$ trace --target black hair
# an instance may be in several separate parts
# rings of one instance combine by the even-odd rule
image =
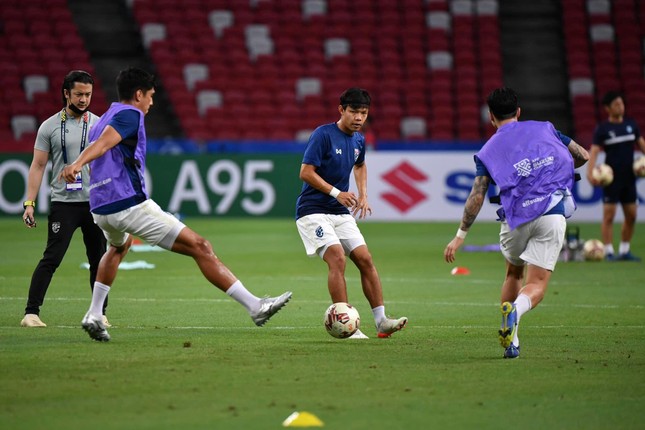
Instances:
[[[487,97],[487,103],[490,111],[497,120],[504,120],[512,118],[516,116],[518,107],[518,97],[515,91],[507,86],[493,90]]]
[[[137,91],[141,90],[145,93],[155,87],[155,76],[148,72],[142,69],[134,67],[130,67],[120,71],[116,79],[117,93],[120,101],[128,101],[133,99]]]
[[[67,100],[65,96],[65,90],[69,91],[73,88],[75,83],[92,84],[93,86],[94,82],[93,77],[87,72],[80,70],[73,70],[68,73],[64,78],[61,90],[62,100],[63,106],[67,106]]]
[[[349,106],[354,109],[369,108],[371,103],[371,98],[368,92],[361,88],[356,87],[352,87],[344,91],[340,96],[340,104],[345,110]]]
[[[605,106],[609,106],[615,99],[619,98],[623,98],[623,94],[617,91],[607,91],[603,96],[601,101],[604,107]]]

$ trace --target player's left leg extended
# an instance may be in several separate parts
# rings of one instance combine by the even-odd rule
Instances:
[[[374,316],[378,337],[383,338],[389,337],[394,333],[402,329],[406,326],[408,321],[407,317],[403,317],[396,319],[388,318],[385,313],[382,290],[382,285],[376,268],[373,262],[372,257],[366,245],[362,245],[353,249],[350,254],[350,258],[359,270],[361,275],[361,283],[364,295],[369,301]]]

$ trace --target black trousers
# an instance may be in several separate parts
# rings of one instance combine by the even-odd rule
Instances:
[[[92,290],[96,277],[99,263],[106,249],[106,240],[102,231],[94,222],[87,202],[72,203],[52,202],[50,213],[48,217],[48,235],[47,244],[42,258],[38,264],[32,276],[25,314],[34,314],[39,315],[40,309],[54,273],[59,266],[69,246],[75,231],[80,227],[83,235],[83,239],[90,268],[89,282]],[[107,297],[103,305],[103,314],[105,312],[108,302]]]

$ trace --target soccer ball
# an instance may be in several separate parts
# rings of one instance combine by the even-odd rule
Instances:
[[[641,156],[635,160],[633,164],[633,168],[634,174],[638,177],[645,177],[645,156]]]
[[[331,305],[326,311],[324,317],[324,325],[328,333],[333,337],[341,339],[347,338],[353,335],[360,327],[360,317],[358,311],[354,307],[347,303],[339,302]]]
[[[596,239],[590,239],[585,242],[583,246],[583,253],[585,260],[590,261],[600,261],[604,259],[605,255],[604,245],[600,240]]]
[[[606,186],[612,183],[614,177],[612,168],[606,164],[600,164],[595,167],[592,171],[592,177],[599,182],[600,186]]]

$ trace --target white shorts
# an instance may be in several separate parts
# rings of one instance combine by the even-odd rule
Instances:
[[[157,245],[170,251],[180,231],[186,226],[171,214],[162,210],[153,200],[149,199],[137,205],[113,214],[105,215],[93,214],[94,221],[103,231],[108,243],[117,246],[121,246],[127,241],[129,234],[136,236],[152,245]]]
[[[299,218],[296,222],[298,230],[306,250],[307,255],[311,257],[317,254],[322,258],[329,246],[336,244],[342,244],[346,256],[359,246],[365,245],[365,241],[358,227],[355,219],[349,214],[341,215],[313,214]]]
[[[555,267],[560,252],[564,241],[566,226],[566,219],[561,215],[547,215],[522,225],[511,231],[507,223],[502,221],[500,236],[500,247],[503,255],[512,265],[521,266],[527,263],[552,271]]]

